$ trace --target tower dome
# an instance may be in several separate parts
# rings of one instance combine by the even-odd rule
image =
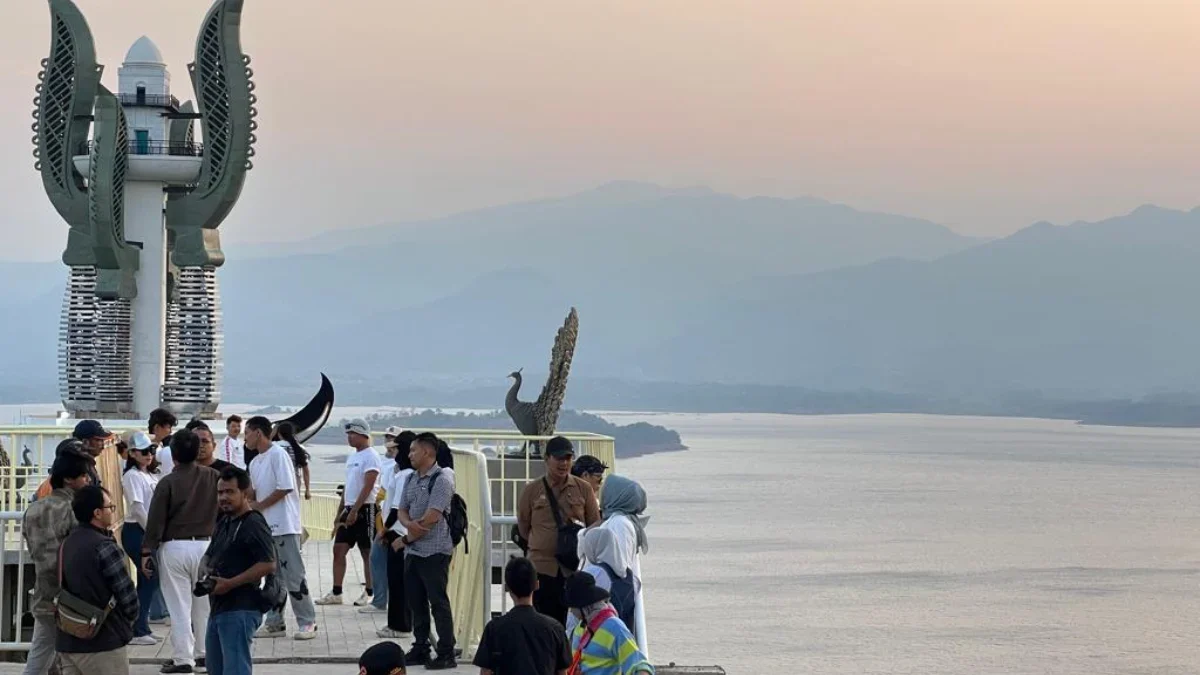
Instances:
[[[161,66],[165,65],[161,52],[151,39],[143,35],[131,46],[126,55],[124,61],[125,65],[141,64],[150,65],[157,65]]]

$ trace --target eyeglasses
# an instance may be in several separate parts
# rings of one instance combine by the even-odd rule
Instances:
[[[99,507],[102,509],[109,510],[115,512],[116,508],[117,508],[116,504],[110,504]]]

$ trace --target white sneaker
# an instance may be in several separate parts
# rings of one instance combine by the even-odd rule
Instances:
[[[385,613],[388,611],[386,607],[382,608],[377,607],[372,604],[368,604],[367,606],[358,608],[358,612],[364,614]]]
[[[361,607],[366,606],[371,604],[373,596],[364,591],[360,597],[353,603],[356,606]]]
[[[299,628],[293,635],[293,640],[311,640],[317,637],[318,626],[315,624]]]
[[[158,640],[152,635],[145,636],[141,636],[132,638],[129,643],[130,645],[145,646],[153,646],[158,644]]]
[[[254,634],[254,638],[266,638],[264,639],[285,637],[287,633],[286,627],[277,627],[262,625]]]
[[[384,639],[405,639],[413,637],[411,632],[402,632],[386,627],[377,631],[377,637]]]
[[[343,595],[336,595],[331,592],[321,598],[315,601],[315,605],[340,605],[344,604]]]
[[[154,625],[160,625],[171,626],[170,616],[166,616],[158,619],[149,619],[147,623]]]

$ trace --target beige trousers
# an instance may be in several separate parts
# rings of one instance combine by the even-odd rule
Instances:
[[[111,651],[95,653],[59,653],[62,675],[129,675],[130,671],[127,651],[127,647],[122,647]]]

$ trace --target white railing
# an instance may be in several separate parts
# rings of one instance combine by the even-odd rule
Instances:
[[[501,570],[511,554],[519,552],[508,536],[516,520],[516,504],[524,484],[544,474],[544,462],[525,453],[508,454],[526,448],[531,441],[546,441],[550,437],[529,437],[518,433],[493,430],[430,429],[450,444],[454,452],[457,490],[468,506],[471,527],[467,535],[470,555],[457,548],[451,564],[450,594],[459,644],[473,650],[495,606],[506,612],[509,603],[502,586]],[[70,427],[0,426],[0,442],[8,452],[11,464],[19,464],[26,446],[30,451],[30,465],[0,467],[0,563],[0,652],[29,649],[24,622],[33,575],[20,534],[20,523],[29,497],[46,475],[46,467],[52,460],[55,445],[70,434]],[[313,499],[302,501],[302,521],[315,541],[328,541],[339,501],[335,491],[337,482],[312,482]],[[577,455],[591,454],[615,469],[615,448],[612,438],[593,434],[563,433],[575,446]],[[118,458],[111,447],[101,455],[99,464],[105,484],[114,490],[114,501],[121,506]]]
[[[0,651],[28,651],[30,644],[23,625],[34,579],[33,563],[27,557],[21,535],[21,524],[24,514],[19,511],[1,511],[0,516],[0,610]],[[32,635],[32,618],[30,618],[28,633]]]

